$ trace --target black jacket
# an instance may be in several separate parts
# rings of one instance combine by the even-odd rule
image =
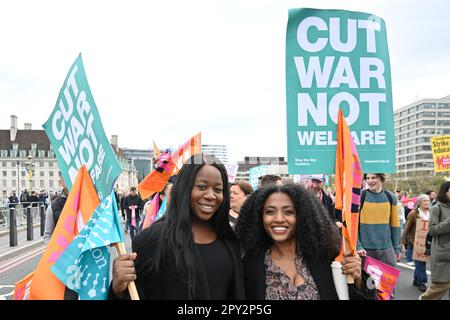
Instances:
[[[133,205],[137,206],[137,208],[135,208],[135,213],[136,219],[139,219],[140,217],[140,213],[143,208],[143,202],[141,198],[137,195],[133,196],[129,195],[125,198],[125,202],[124,202],[127,218],[127,219],[131,220],[132,211],[131,210],[129,207]]]
[[[137,279],[135,283],[141,300],[185,300],[189,299],[187,283],[183,282],[177,274],[173,263],[167,262],[163,262],[161,268],[161,273],[158,278],[149,269],[148,265],[150,260],[154,259],[161,232],[161,219],[160,221],[145,229],[134,237],[132,241],[133,252],[137,253],[135,264]],[[240,300],[244,299],[243,274],[239,243],[236,239],[222,239],[227,249],[232,260],[233,267],[234,285],[233,299]],[[194,247],[194,262],[196,271],[196,286],[198,289],[198,299],[205,300],[210,299],[209,288],[205,269],[199,253]],[[116,299],[111,289],[108,297],[111,299]]]
[[[341,221],[341,219],[338,215],[338,212],[335,211],[333,200],[326,194],[324,190],[321,190],[322,194],[322,204],[327,211],[329,216],[333,222],[340,221]]]
[[[265,254],[265,250],[262,250],[259,254],[255,255],[246,254],[243,260],[244,270],[244,283],[246,294],[246,298],[250,300],[265,300],[265,277],[266,277],[264,260]],[[332,261],[323,260],[321,261],[306,261],[309,270],[316,284],[321,300],[339,300],[334,283],[331,267]],[[375,300],[376,290],[370,290],[366,289],[361,291],[353,285],[349,285],[349,296],[350,300]],[[363,283],[367,280],[368,276],[364,272],[363,277]]]

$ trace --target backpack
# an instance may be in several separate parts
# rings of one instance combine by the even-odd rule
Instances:
[[[23,192],[20,197],[20,201],[23,202],[27,202],[28,200],[27,194],[24,192]]]
[[[431,246],[433,237],[430,233],[429,230],[426,237],[425,246],[425,250],[424,255],[429,256],[431,256]],[[438,204],[439,210],[438,222],[440,222],[441,218],[441,208]]]
[[[57,223],[62,212],[64,206],[67,199],[68,198],[64,196],[60,196],[54,200],[50,203],[53,214],[53,219],[55,227],[56,227]]]
[[[366,195],[366,190],[362,190],[360,200],[360,209],[359,211],[361,212],[365,201]],[[386,190],[383,189],[383,191],[388,199],[388,200],[390,204],[391,210],[392,210],[393,203],[394,201],[391,194]]]

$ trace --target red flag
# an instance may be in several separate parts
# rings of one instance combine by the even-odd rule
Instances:
[[[199,133],[186,142],[178,149],[165,159],[161,155],[158,167],[155,169],[138,184],[138,189],[142,198],[145,199],[149,197],[156,192],[161,192],[164,188],[171,176],[176,174],[182,166],[185,161],[193,155],[201,152],[201,133]]]
[[[344,245],[346,250],[351,249],[353,255],[356,254],[356,247],[358,234],[359,212],[361,186],[363,173],[362,172],[361,165],[356,147],[352,138],[349,128],[341,110],[339,110],[338,117],[337,142],[335,176],[336,197],[335,198],[335,208],[342,211],[342,219],[343,225],[342,229],[343,239],[343,244],[340,254],[336,260],[340,261],[343,257],[344,251]]]
[[[95,187],[85,165],[83,165],[79,170],[76,178],[65,204],[48,245],[34,273],[30,289],[30,300],[64,300],[65,285],[52,273],[51,268],[62,253],[74,238],[89,220],[96,208],[100,203]]]

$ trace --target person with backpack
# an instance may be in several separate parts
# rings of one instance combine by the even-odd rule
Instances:
[[[50,240],[57,223],[62,211],[68,196],[68,190],[64,183],[63,189],[60,193],[58,197],[51,201],[46,211],[45,221],[44,236],[43,235],[44,240],[44,244],[47,245]],[[61,181],[63,181],[62,179],[61,177]]]
[[[30,196],[27,190],[28,189],[25,189],[20,196],[20,203],[21,203],[23,208],[28,208],[26,207],[30,206],[30,202],[29,198]]]
[[[361,257],[367,255],[390,266],[395,267],[400,258],[400,232],[401,234],[397,205],[397,200],[395,196],[392,192],[383,189],[383,184],[385,181],[385,175],[380,172],[375,174],[365,174],[364,177],[369,188],[362,191],[361,196],[360,215],[359,222],[357,248],[358,253]]]
[[[420,300],[439,300],[443,298],[447,292],[450,294],[450,181],[445,181],[441,186],[437,197],[438,203],[430,209],[430,213],[428,233],[433,237],[431,247],[431,283],[426,292],[419,297]]]

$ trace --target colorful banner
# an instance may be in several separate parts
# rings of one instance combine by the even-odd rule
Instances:
[[[400,200],[404,207],[405,206],[409,208],[409,209],[413,209],[415,204],[417,200],[417,197],[410,198],[406,198],[404,195]]]
[[[186,142],[178,149],[170,155],[166,153],[161,154],[156,168],[139,183],[138,188],[140,194],[143,199],[151,198],[149,197],[157,192],[161,192],[164,188],[171,176],[177,174],[178,170],[182,167],[183,163],[193,155],[201,152],[201,133],[199,133]]]
[[[142,226],[142,230],[143,230],[149,227],[156,219],[159,209],[159,201],[160,197],[159,193],[156,193],[149,204],[144,208],[144,213],[145,215],[143,219]]]
[[[416,224],[415,236],[413,250],[413,260],[424,261],[428,261],[429,257],[424,254],[425,252],[426,247],[425,246],[426,238],[428,231],[429,221],[427,220],[417,219]]]
[[[400,270],[399,270],[366,255],[364,261],[363,269],[369,274],[374,281],[376,286],[377,292],[377,300],[390,300],[393,291],[400,274]]]
[[[445,135],[443,136],[431,137],[431,143],[434,162],[434,172],[443,172],[450,171],[450,135]]]
[[[156,220],[155,221],[159,220],[161,217],[165,215],[168,201],[169,197],[169,196],[166,195],[160,207],[156,216]]]
[[[94,185],[85,165],[82,165],[78,172],[77,176],[55,228],[49,243],[36,269],[32,280],[30,296],[31,300],[64,300],[65,285],[51,272],[51,268],[71,242],[76,235],[82,230],[91,217],[100,202],[97,195]]]
[[[237,164],[224,164],[225,167],[227,171],[229,183],[234,183],[236,179],[237,172],[238,172],[239,165]]]
[[[153,157],[154,159],[158,159],[159,158],[161,153],[155,142],[152,139],[153,145]]]
[[[201,133],[196,134],[196,135],[186,142],[174,152],[171,155],[171,161],[177,164],[172,174],[172,175],[176,175],[188,158],[189,159],[193,154],[198,154],[202,152],[201,137]]]
[[[122,170],[109,141],[105,134],[97,108],[88,84],[81,56],[80,54],[70,69],[60,91],[56,105],[48,120],[43,126],[50,140],[57,159],[59,167],[69,192],[79,169],[85,163],[93,181],[100,199],[109,194],[113,188],[116,180]]]
[[[268,166],[264,165],[259,165],[261,166],[254,167],[250,169],[249,170],[249,182],[254,190],[257,190],[259,186],[259,182],[258,178],[267,174]]]
[[[350,128],[353,139],[358,148],[362,166],[364,172],[379,172],[388,173],[395,172],[395,147],[390,67],[385,22],[380,18],[372,14],[339,10],[297,9],[290,9],[286,40],[286,81],[288,168],[289,174],[329,174],[334,173],[334,160],[336,156],[336,137],[338,110],[342,109]]]
[[[114,243],[123,242],[123,232],[114,193],[112,192],[109,196],[105,198],[96,209],[88,223],[75,238],[52,267],[51,270],[56,276],[63,283],[69,288],[78,293],[80,300],[106,300],[108,295],[110,282],[110,255],[109,246]]]
[[[342,221],[343,225],[342,230],[343,240],[343,244],[340,255],[337,259],[339,262],[344,256],[344,252],[351,250],[353,255],[356,254],[356,248],[358,235],[359,213],[360,198],[363,175],[357,149],[351,136],[349,128],[341,110],[338,111],[338,123],[337,142],[335,166],[335,186],[336,190],[335,201],[335,208],[342,211]]]
[[[16,300],[29,300],[30,298],[30,289],[34,272],[34,270],[21,280],[19,281],[15,284],[14,295],[13,299]]]

